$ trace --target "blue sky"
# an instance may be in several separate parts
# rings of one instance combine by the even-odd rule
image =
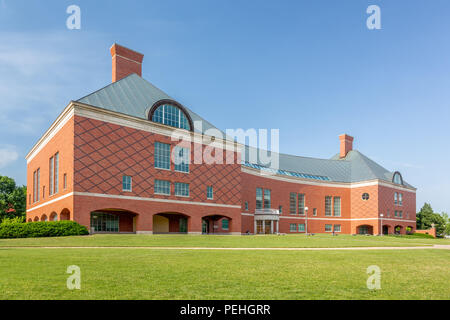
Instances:
[[[448,32],[450,28],[450,2],[446,0],[422,1],[351,0],[229,1],[45,1],[0,0],[0,174],[14,177],[19,184],[26,184],[26,154],[67,104],[110,83],[111,79],[111,59],[108,49],[115,41],[145,54],[142,76],[220,128],[280,128],[280,152],[306,156],[328,158],[339,151],[338,135],[345,132],[355,137],[355,148],[390,170],[399,170],[406,181],[417,187],[417,209],[427,200],[436,211],[450,211],[450,172],[448,168],[450,132],[450,44]],[[381,6],[382,30],[368,30],[366,26],[366,8],[373,4]],[[81,7],[81,30],[67,30],[66,25],[66,8],[73,3]]]

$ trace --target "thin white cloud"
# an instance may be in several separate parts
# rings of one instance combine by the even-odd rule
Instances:
[[[0,148],[0,168],[6,167],[8,165],[12,163],[17,160],[19,155],[18,152],[11,148],[7,147],[8,148]]]

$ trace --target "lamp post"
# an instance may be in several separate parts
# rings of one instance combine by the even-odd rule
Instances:
[[[305,207],[305,219],[306,217],[305,222],[305,232],[307,236],[308,234],[307,222],[308,216],[307,217],[308,212],[308,207]]]
[[[380,214],[381,222],[381,230],[380,235],[383,236],[383,223],[382,225],[383,219],[383,215],[384,217],[383,213]]]

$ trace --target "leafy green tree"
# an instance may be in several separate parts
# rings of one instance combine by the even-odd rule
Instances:
[[[4,176],[0,176],[0,221],[6,218],[13,218],[18,217],[25,218],[26,214],[26,186],[17,186],[14,179]]]
[[[428,229],[432,227],[433,224],[436,229],[436,234],[440,235],[444,234],[447,226],[447,222],[444,217],[440,214],[434,212],[430,204],[426,203],[417,214],[416,217],[417,229]]]

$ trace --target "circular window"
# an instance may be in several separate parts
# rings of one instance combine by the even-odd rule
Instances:
[[[366,200],[364,201],[369,200],[369,194],[367,193],[363,193],[362,198],[362,200]]]

